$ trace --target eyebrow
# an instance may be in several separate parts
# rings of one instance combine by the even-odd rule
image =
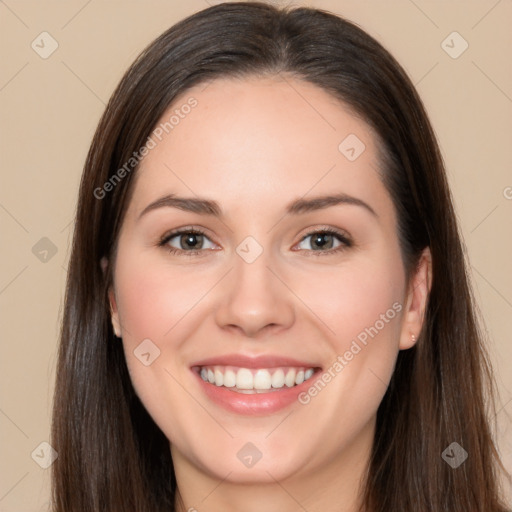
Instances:
[[[223,217],[222,209],[216,201],[200,198],[179,197],[173,194],[168,194],[148,204],[139,215],[138,219],[151,211],[164,207],[176,208],[185,211],[195,213],[202,215],[208,215],[218,217]],[[309,199],[302,198],[292,201],[286,208],[286,214],[296,215],[324,209],[330,207],[342,204],[360,206],[376,217],[378,216],[374,209],[368,204],[361,199],[342,193],[332,195],[319,196]]]

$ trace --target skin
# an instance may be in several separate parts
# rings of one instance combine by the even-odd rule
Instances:
[[[380,178],[375,135],[367,124],[322,89],[293,78],[219,79],[186,91],[169,109],[163,120],[193,96],[199,104],[144,158],[121,229],[110,297],[114,330],[121,337],[133,386],[152,417],[169,439],[180,494],[185,506],[179,510],[269,512],[336,510],[354,512],[361,497],[358,488],[370,454],[377,410],[391,377],[399,350],[410,349],[421,328],[431,272],[430,253],[425,249],[416,273],[407,279],[401,258],[393,203]],[[327,370],[365,328],[372,326],[396,302],[401,308],[308,405],[296,403],[274,414],[250,417],[226,411],[205,397],[189,368],[194,361],[230,352],[249,355],[275,354],[313,362]],[[139,216],[149,203],[168,193],[189,197],[202,197],[217,201],[223,212],[222,219],[165,206]],[[325,195],[342,192],[366,202],[376,213],[354,204],[342,204],[296,215],[285,214],[285,206],[295,199]],[[207,237],[195,243],[200,255],[174,254],[157,244],[166,233],[181,227],[202,228]],[[342,242],[327,236],[327,250],[314,245],[314,235],[327,226],[350,236],[353,245],[333,253]],[[337,147],[348,134],[355,134],[367,147],[355,161],[349,161]],[[263,247],[263,253],[250,265],[236,253],[236,247],[249,235]],[[147,337],[160,349],[160,355],[149,367],[142,364],[132,351]],[[247,469],[236,454],[249,441],[263,454],[257,464]],[[186,251],[179,235],[167,244]]]

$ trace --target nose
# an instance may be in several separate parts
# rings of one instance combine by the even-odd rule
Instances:
[[[247,262],[236,254],[234,256],[234,268],[228,275],[220,292],[222,295],[219,306],[215,314],[217,325],[224,330],[238,331],[247,337],[256,338],[289,328],[295,320],[295,312],[293,300],[293,294],[280,277],[278,271],[272,267],[272,264],[265,251],[252,263]]]

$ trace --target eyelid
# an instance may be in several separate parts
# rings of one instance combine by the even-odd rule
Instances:
[[[301,237],[300,241],[303,241],[307,237],[312,235],[316,233],[326,233],[338,236],[343,239],[347,242],[353,243],[352,237],[350,235],[346,230],[339,228],[335,228],[331,226],[327,225],[319,225],[321,226],[316,226],[312,228],[307,228],[304,233]]]
[[[171,238],[180,234],[187,233],[193,233],[203,235],[206,237],[211,238],[208,233],[204,228],[197,227],[193,225],[188,225],[190,226],[185,226],[173,229],[166,232],[160,237],[159,244],[164,244]]]

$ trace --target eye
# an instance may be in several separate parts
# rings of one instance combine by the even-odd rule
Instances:
[[[165,247],[172,253],[186,253],[187,256],[196,255],[205,249],[210,249],[215,248],[215,244],[212,243],[201,230],[195,229],[182,229],[182,230],[167,234],[163,238],[159,243],[159,246]],[[206,240],[209,242],[211,246],[202,247]]]
[[[352,241],[343,233],[331,228],[323,228],[319,230],[311,232],[302,238],[302,239],[298,247],[311,253],[318,253],[314,255],[331,254],[344,250],[353,245]],[[305,244],[308,239],[311,239],[309,243],[312,249],[299,246]]]
[[[164,235],[158,245],[166,249],[173,254],[179,254],[190,256],[202,255],[206,249],[216,249],[215,243],[211,242],[204,232],[195,228],[184,228]],[[353,246],[353,241],[343,232],[327,227],[309,233],[303,237],[299,244],[299,248],[316,256],[333,254]],[[309,243],[312,249],[305,248],[300,246],[305,244],[308,239],[311,239]],[[203,245],[207,242],[206,246]]]

